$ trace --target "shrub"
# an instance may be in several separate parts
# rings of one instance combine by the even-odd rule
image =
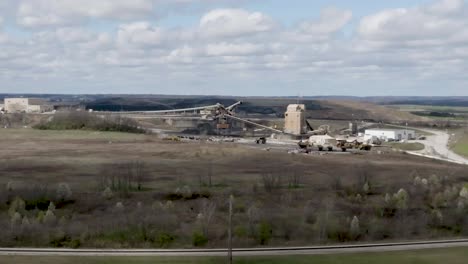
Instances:
[[[157,237],[157,243],[159,247],[164,248],[169,247],[171,243],[173,243],[176,237],[168,233],[164,232],[161,233],[159,233]]]
[[[440,186],[441,182],[440,178],[435,175],[431,175],[431,177],[429,179],[429,184],[431,185],[435,188],[441,187]]]
[[[72,193],[71,189],[67,183],[60,183],[57,188],[56,195],[57,200],[64,202],[66,201],[70,201],[72,197]]]
[[[72,239],[74,240],[70,241],[69,246],[70,248],[75,249],[80,247],[81,245],[81,241],[78,239]]]
[[[233,232],[235,237],[244,238],[242,237],[247,237],[248,233],[247,229],[243,226],[240,225],[235,227]]]
[[[464,186],[461,190],[459,194],[459,196],[465,199],[468,199],[468,187],[466,186]]]
[[[72,241],[70,236],[66,235],[63,231],[59,231],[52,235],[50,242],[49,242],[51,246],[56,247],[66,247],[70,245]]]
[[[444,193],[438,193],[434,195],[432,201],[432,205],[434,208],[438,208],[445,207],[447,206],[447,202],[444,196]]]
[[[51,226],[55,224],[56,224],[56,217],[54,213],[50,210],[47,210],[47,211],[44,216],[43,220],[44,224]]]
[[[37,220],[40,224],[41,223],[44,221],[45,214],[44,211],[39,211],[37,215]]]
[[[102,195],[104,198],[109,200],[110,199],[113,197],[113,193],[110,187],[105,187],[107,188],[103,191]]]
[[[47,209],[48,210],[49,210],[53,212],[55,212],[56,207],[54,203],[52,202],[51,201]]]
[[[12,215],[11,220],[11,225],[12,229],[14,229],[20,226],[22,221],[22,218],[20,213],[16,212]]]
[[[193,233],[192,238],[192,242],[193,246],[198,247],[200,247],[206,245],[208,242],[208,238],[202,233],[197,231]]]
[[[30,229],[31,225],[27,217],[25,216],[24,216],[21,223],[21,229],[24,231],[28,231]]]
[[[369,182],[366,182],[363,187],[363,192],[366,194],[370,194],[371,190]]]
[[[118,212],[123,212],[124,208],[124,206],[122,202],[117,202],[115,206],[115,210]]]
[[[418,176],[414,178],[413,184],[414,186],[418,186],[422,184],[422,182],[420,181],[422,181],[420,177]]]
[[[409,196],[405,189],[400,189],[395,195],[394,193],[394,198],[396,202],[396,205],[398,209],[406,209],[408,208],[408,204]]]
[[[350,224],[350,232],[352,239],[357,239],[359,237],[360,233],[360,227],[359,218],[358,220],[357,216],[354,216]]]
[[[387,205],[390,205],[392,202],[392,198],[390,194],[388,193],[386,193],[384,200]]]
[[[23,200],[19,197],[17,197],[11,202],[10,207],[8,212],[11,218],[12,217],[17,213],[24,214],[25,212],[25,205],[26,207],[24,200]]]
[[[272,238],[273,230],[271,225],[267,222],[264,221],[259,224],[258,229],[257,240],[260,245],[267,245],[271,238]]]

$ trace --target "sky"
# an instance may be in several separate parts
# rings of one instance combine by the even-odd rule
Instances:
[[[416,95],[425,96],[468,96],[468,0],[401,0],[385,1],[355,0],[102,0],[0,0],[0,93],[122,94],[232,95],[237,96],[304,96],[327,95],[380,96]]]

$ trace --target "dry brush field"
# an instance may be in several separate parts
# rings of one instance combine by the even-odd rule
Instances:
[[[152,135],[81,131],[40,131],[29,129],[1,129],[0,137],[0,227],[3,231],[0,237],[0,246],[112,247],[225,247],[227,235],[228,197],[234,194],[234,245],[240,247],[251,246],[302,245],[364,241],[403,240],[462,236],[468,234],[468,182],[467,167],[396,153],[352,155],[292,155],[281,152],[269,152],[231,143],[185,142],[163,141]]]

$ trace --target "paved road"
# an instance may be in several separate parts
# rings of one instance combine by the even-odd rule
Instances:
[[[435,130],[429,129],[423,129],[417,128],[420,130],[431,133],[434,135],[427,136],[427,140],[421,140],[415,141],[421,143],[425,145],[425,149],[421,151],[410,152],[408,153],[415,154],[420,154],[435,158],[449,161],[462,164],[468,164],[468,159],[461,156],[455,153],[449,149],[448,145],[450,136],[446,131]]]
[[[339,246],[296,247],[272,248],[253,248],[233,249],[233,256],[268,256],[291,255],[339,254],[344,253],[379,252],[425,249],[455,247],[468,247],[468,239],[460,239],[456,240],[448,240],[394,243],[362,244]],[[228,250],[224,249],[200,249],[148,250],[144,249],[122,250],[118,249],[112,250],[84,249],[50,249],[16,248],[0,248],[0,255],[54,256],[156,256],[183,256],[187,257],[194,256],[226,256]]]

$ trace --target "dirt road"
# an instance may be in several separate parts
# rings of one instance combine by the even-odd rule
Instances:
[[[413,250],[435,248],[460,247],[464,247],[468,246],[468,239],[460,239],[458,240],[424,241],[418,242],[388,243],[361,244],[349,245],[302,247],[261,248],[243,248],[233,249],[233,256],[269,256],[292,255],[336,254],[345,253],[380,252]],[[164,256],[166,257],[175,256],[179,257],[184,256],[225,256],[227,253],[227,249],[157,249],[153,250],[149,249],[114,249],[110,250],[102,249],[58,249],[36,248],[0,248],[0,255],[35,256]]]
[[[407,153],[413,154],[417,154],[425,156],[457,163],[462,164],[468,164],[468,159],[461,156],[453,152],[448,146],[450,135],[446,131],[427,129],[422,129],[418,128],[418,129],[433,134],[428,136],[426,140],[421,140],[415,141],[425,145],[425,149],[420,151],[409,152]]]

